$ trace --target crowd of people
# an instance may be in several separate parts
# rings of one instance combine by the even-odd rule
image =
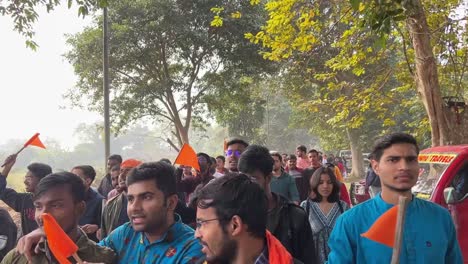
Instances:
[[[87,263],[214,263],[256,264],[323,263],[390,263],[392,249],[362,236],[380,215],[397,203],[399,195],[411,199],[406,217],[400,263],[464,263],[456,237],[454,225],[448,212],[439,206],[412,196],[411,187],[415,185],[418,175],[418,144],[412,136],[404,133],[395,133],[384,136],[376,142],[372,154],[372,168],[381,183],[381,190],[373,199],[352,208],[345,184],[346,170],[340,159],[300,145],[293,154],[280,153],[259,145],[250,145],[242,139],[229,140],[224,155],[214,157],[202,152],[197,154],[200,171],[187,166],[174,167],[168,159],[152,162],[144,162],[134,159],[123,160],[119,154],[108,157],[107,172],[96,189],[92,186],[97,174],[90,165],[76,165],[68,172],[54,172],[50,166],[40,163],[30,163],[25,179],[26,193],[21,193],[7,187],[7,177],[16,160],[16,155],[7,156],[0,178],[0,199],[21,215],[21,227],[17,229],[10,216],[4,209],[0,210],[0,257],[1,263],[58,263],[48,246],[47,238],[43,230],[42,213],[49,213],[78,247],[78,256]]]

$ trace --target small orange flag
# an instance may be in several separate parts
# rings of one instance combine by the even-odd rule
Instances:
[[[24,145],[24,147],[26,147],[30,145],[35,146],[42,148],[46,148],[39,138],[40,133],[35,133]]]
[[[399,206],[395,205],[390,209],[380,216],[374,223],[367,232],[361,234],[361,236],[382,244],[386,245],[393,248],[394,246],[398,211]]]
[[[43,225],[44,229],[47,239],[47,243],[49,248],[52,252],[55,257],[60,264],[68,264],[72,263],[67,259],[78,251],[78,247],[63,230],[54,218],[54,217],[47,213],[43,213],[42,216]]]
[[[198,171],[200,171],[199,163],[198,162],[198,158],[195,152],[191,146],[189,144],[185,143],[181,149],[174,163],[175,164],[190,166],[194,168]]]

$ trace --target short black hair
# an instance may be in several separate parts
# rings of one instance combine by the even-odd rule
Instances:
[[[419,154],[419,147],[418,147],[416,139],[411,135],[406,133],[396,132],[398,133],[394,133],[388,134],[380,138],[375,142],[373,150],[370,155],[371,155],[372,159],[379,161],[383,154],[384,150],[390,147],[395,144],[407,143],[415,146],[417,154]]]
[[[225,157],[221,155],[220,155],[216,157],[216,159],[220,159],[224,162],[222,163],[225,163]]]
[[[76,175],[70,172],[64,172],[59,172],[50,174],[40,180],[38,184],[34,195],[34,199],[38,199],[45,193],[53,188],[58,187],[64,187],[68,186],[72,194],[73,199],[75,203],[81,202],[85,200],[85,187],[84,183],[82,179]]]
[[[254,172],[257,170],[264,174],[265,177],[271,174],[273,170],[274,162],[273,158],[271,156],[269,151],[266,147],[258,145],[250,145],[241,155],[238,162],[238,168],[240,172],[249,174]]]
[[[320,155],[319,151],[315,150],[316,149],[312,149],[308,151],[308,154],[312,153],[316,153],[319,157]]]
[[[321,167],[316,169],[314,173],[312,175],[308,184],[310,185],[310,189],[315,193],[315,197],[311,201],[318,202],[322,201],[323,197],[319,194],[318,189],[322,174],[327,174],[329,177],[331,181],[333,186],[333,190],[328,198],[328,202],[339,202],[340,200],[340,191],[341,186],[336,177],[332,168],[328,167]]]
[[[248,147],[249,145],[245,140],[238,138],[233,138],[228,141],[227,140],[226,147],[230,147],[228,146],[235,144],[240,144],[244,146],[244,147]]]
[[[271,154],[269,155],[273,156],[278,157],[280,162],[281,162],[283,161],[282,157],[280,153],[275,151],[273,151],[269,153]]]
[[[165,162],[172,165],[171,161],[170,160],[166,158],[164,158],[160,159],[161,162]]]
[[[27,166],[27,168],[33,175],[34,176],[40,179],[41,179],[48,175],[52,173],[52,169],[49,165],[42,163],[31,163],[31,164]]]
[[[89,180],[90,178],[92,182],[94,181],[96,174],[96,172],[92,166],[88,165],[78,165],[80,166],[76,166],[71,170],[76,169],[80,169],[83,173]]]
[[[288,160],[297,160],[297,159],[296,155],[292,154],[291,154],[289,155],[288,156]]]
[[[301,150],[299,151],[307,152],[307,148],[303,145],[300,145],[296,147],[296,150]]]
[[[176,187],[176,183],[175,168],[171,165],[167,163],[162,161],[152,162],[143,163],[131,170],[127,176],[126,182],[127,186],[129,186],[137,182],[149,180],[154,180],[157,187],[164,195],[165,199],[169,196],[177,193]]]
[[[122,155],[114,154],[110,156],[109,155],[108,160],[116,160],[120,163],[122,163],[123,160],[121,156]]]
[[[200,157],[201,156],[205,158],[207,162],[207,163],[211,165],[212,163],[211,158],[208,154],[201,152],[199,153],[197,153],[197,157]]]
[[[234,215],[238,215],[248,227],[247,232],[258,238],[264,238],[266,229],[267,217],[267,198],[261,187],[250,179],[246,174],[229,173],[222,177],[218,178],[212,181],[200,190],[198,196],[197,207],[203,209],[213,207],[224,228]]]

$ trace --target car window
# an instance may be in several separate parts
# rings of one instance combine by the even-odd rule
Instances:
[[[429,200],[441,176],[450,164],[428,163],[420,163],[420,168],[418,180],[416,184],[412,189],[412,192],[419,198]]]
[[[461,168],[457,173],[452,181],[451,186],[454,187],[455,191],[455,196],[456,200],[460,200],[464,198],[467,195],[468,191],[468,163],[466,160],[465,162]]]

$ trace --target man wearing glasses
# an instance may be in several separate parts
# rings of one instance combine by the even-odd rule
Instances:
[[[231,172],[238,172],[238,161],[240,156],[248,146],[249,144],[245,141],[241,139],[235,138],[233,138],[227,142],[227,149],[225,153],[226,159],[227,169]]]
[[[202,245],[202,252],[206,254],[206,263],[232,263],[255,264],[285,264],[302,263],[294,259],[281,243],[271,233],[266,230],[267,216],[267,201],[264,191],[246,175],[233,173],[229,173],[225,176],[214,180],[201,190],[197,206],[197,228],[194,236],[199,239]]]

